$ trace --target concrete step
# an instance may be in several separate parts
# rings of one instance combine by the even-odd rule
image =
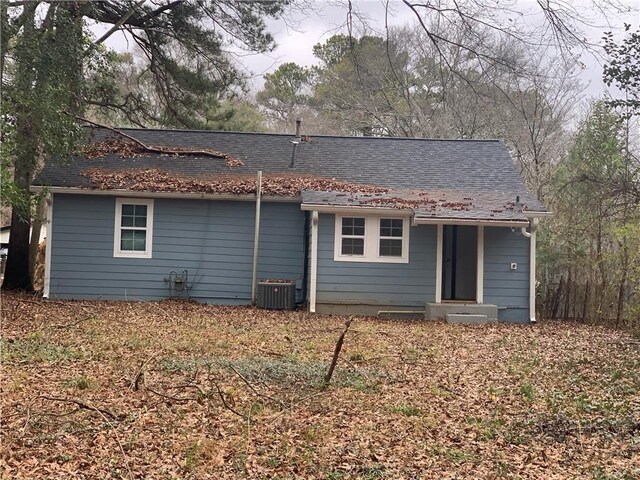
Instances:
[[[490,320],[495,322],[498,318],[498,306],[491,304],[461,303],[457,302],[444,302],[442,303],[427,303],[425,314],[425,318],[429,320],[446,320],[446,316],[450,314],[475,315],[485,315]]]
[[[495,322],[495,320],[490,320],[487,315],[477,314],[446,314],[446,322],[452,324],[484,324],[488,323]]]

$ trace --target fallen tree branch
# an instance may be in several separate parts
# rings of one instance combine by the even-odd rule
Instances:
[[[344,330],[338,339],[334,351],[333,357],[328,371],[324,379],[324,385],[327,386],[330,382],[342,348],[345,336],[353,320],[353,317],[348,317],[350,318],[346,321]]]
[[[95,315],[91,314],[85,317],[81,318],[80,319],[70,323],[66,324],[55,324],[51,325],[53,328],[62,329],[68,328],[76,326],[85,321],[90,320],[95,318]]]
[[[263,398],[267,399],[284,407],[284,402],[281,400],[260,392],[239,372],[233,366],[229,365],[229,367],[254,393],[256,395]]]
[[[106,129],[115,133],[133,142],[142,149],[148,153],[171,154],[196,155],[205,156],[227,160],[231,159],[230,156],[222,152],[211,150],[201,150],[185,148],[165,147],[160,147],[147,144],[132,136],[127,134],[120,130],[82,117],[64,112],[76,119],[97,127]]]
[[[43,395],[39,397],[47,400],[52,401],[64,403],[69,403],[77,405],[80,409],[84,409],[100,413],[104,417],[108,417],[112,420],[118,421],[122,420],[123,416],[118,415],[107,409],[103,408],[99,408],[79,400],[71,398],[53,397]]]
[[[139,368],[136,374],[130,384],[129,388],[134,391],[138,391],[140,382],[144,380],[144,367],[159,355],[159,352],[157,352],[150,356],[141,363]]]
[[[178,397],[166,394],[158,391],[152,388],[147,385],[145,385],[145,389],[154,394],[162,398],[178,402],[185,402],[194,401],[195,399],[196,398],[190,397]]]
[[[224,406],[226,408],[233,413],[238,416],[246,420],[250,419],[249,418],[249,417],[239,412],[229,405],[226,400],[224,396],[224,394],[217,383],[213,382],[213,383]]]

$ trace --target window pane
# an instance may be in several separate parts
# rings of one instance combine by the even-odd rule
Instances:
[[[122,207],[122,215],[133,216],[134,214],[134,207],[136,206],[129,204],[123,204]]]
[[[365,218],[344,217],[342,220],[342,235],[353,235],[364,236],[365,232]]]
[[[146,231],[140,230],[135,230],[121,229],[121,243],[120,247],[121,251],[146,251]]]
[[[125,227],[129,227],[134,226],[134,217],[132,216],[124,216],[123,214],[121,221],[121,226]]]
[[[364,239],[360,238],[342,238],[342,244],[341,255],[364,255]]]
[[[134,211],[136,216],[146,216],[147,214],[147,206],[145,205],[134,205]]]
[[[402,237],[403,233],[403,219],[380,219],[380,236],[385,237]]]
[[[121,232],[121,242],[120,249],[123,251],[129,251],[133,250],[134,240],[134,230],[126,230],[122,229]]]
[[[139,227],[146,227],[146,216],[135,216],[134,219],[134,225],[132,226]]]
[[[138,251],[145,251],[146,239],[144,238],[138,239],[140,238],[135,238],[133,244],[133,250]]]
[[[402,239],[380,239],[380,256],[385,256],[402,257]]]

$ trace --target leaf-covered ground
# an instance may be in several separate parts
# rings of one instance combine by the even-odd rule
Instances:
[[[182,302],[138,303],[80,302],[45,302],[29,297],[3,295],[1,461],[2,479],[126,478],[326,478],[558,479],[571,478],[606,480],[640,478],[640,346],[620,332],[575,324],[543,323],[533,326],[498,325],[466,327],[432,323],[356,318],[349,330],[332,384],[322,389],[322,381],[345,318],[208,306]]]

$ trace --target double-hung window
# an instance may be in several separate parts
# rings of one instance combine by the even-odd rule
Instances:
[[[403,257],[403,231],[404,219],[400,219],[380,218],[379,237],[379,256],[384,257]]]
[[[342,216],[336,215],[334,261],[408,263],[409,231],[409,219],[405,217],[384,217],[375,215],[355,216]]]
[[[342,217],[341,227],[342,231],[341,240],[341,255],[348,256],[364,256],[365,252],[365,218],[357,217]]]
[[[134,199],[116,198],[115,221],[114,244],[114,257],[143,258],[151,258],[152,254],[153,210],[154,205],[153,200],[147,199]]]

